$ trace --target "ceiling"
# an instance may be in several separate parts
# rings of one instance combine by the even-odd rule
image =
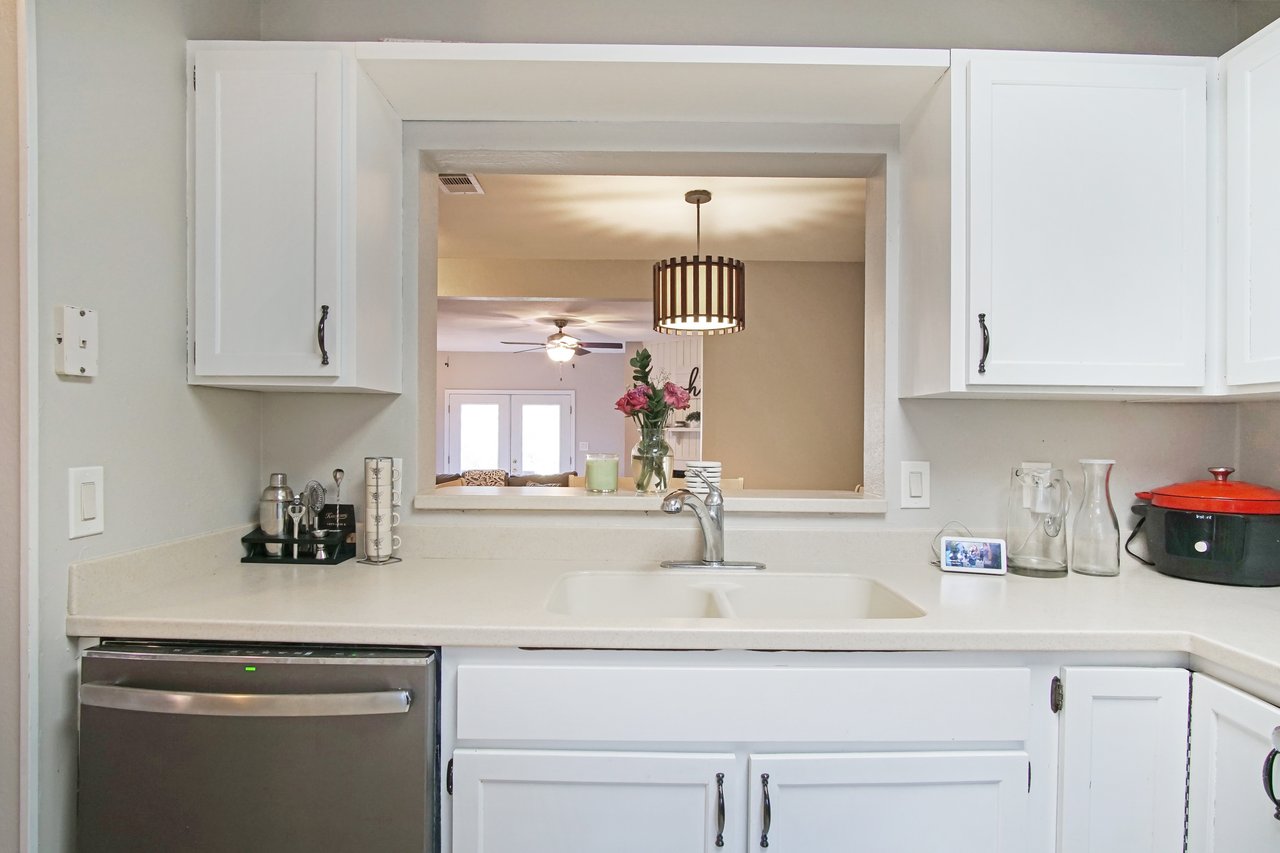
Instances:
[[[746,261],[808,261],[859,262],[864,259],[865,211],[865,179],[853,178],[702,177],[477,174],[485,195],[440,195],[439,250],[441,258],[515,258],[589,260],[650,260],[695,252],[697,210],[683,199],[689,189],[708,189],[714,199],[701,207],[703,254],[726,255]]]
[[[560,318],[570,320],[564,331],[584,341],[622,343],[652,340],[661,336],[653,330],[652,304],[647,301],[594,301],[555,299],[497,299],[454,297],[438,299],[437,349],[441,352],[481,352],[486,351],[517,352],[525,347],[501,345],[501,340],[541,343],[555,331],[554,320]],[[626,350],[602,351],[598,354],[624,354]]]
[[[866,181],[862,178],[617,176],[477,174],[484,195],[439,195],[439,257],[448,259],[651,260],[695,252],[697,209],[683,198],[688,189],[708,189],[714,199],[701,207],[703,254],[726,255],[746,261],[859,262],[864,258]],[[570,319],[567,332],[583,340],[618,342],[653,340],[651,303],[569,300],[548,294],[540,299],[445,298],[438,300],[437,347],[440,352],[515,351],[518,347],[500,345],[501,340],[538,342],[554,332],[554,318]]]

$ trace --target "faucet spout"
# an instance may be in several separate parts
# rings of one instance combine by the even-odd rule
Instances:
[[[718,489],[712,490],[705,499],[682,487],[664,496],[661,506],[663,512],[671,514],[679,514],[686,505],[692,509],[699,523],[703,536],[703,562],[712,565],[723,564],[724,557],[723,499]]]

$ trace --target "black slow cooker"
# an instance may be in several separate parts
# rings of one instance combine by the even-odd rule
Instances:
[[[1132,508],[1141,519],[1125,547],[1144,529],[1151,561],[1128,553],[1166,575],[1197,581],[1238,586],[1268,587],[1280,586],[1280,491],[1249,483],[1229,480],[1234,468],[1208,468],[1214,479],[1180,483],[1136,494],[1142,502]]]

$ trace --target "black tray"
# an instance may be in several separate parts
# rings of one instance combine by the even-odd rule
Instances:
[[[268,536],[259,528],[241,538],[247,554],[241,559],[242,563],[333,565],[341,563],[356,556],[356,544],[346,542],[348,530],[332,530],[323,537],[306,536],[301,538]],[[313,556],[316,543],[323,543],[328,553],[324,559],[317,559]],[[281,555],[277,556],[266,554],[266,544],[282,544]],[[299,546],[299,554],[296,559],[292,556],[295,543]]]

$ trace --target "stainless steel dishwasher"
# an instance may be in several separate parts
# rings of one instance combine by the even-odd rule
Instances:
[[[238,851],[362,851],[434,851],[437,847],[436,783],[438,778],[437,668],[435,652],[425,649],[160,643],[103,642],[82,655],[77,832],[79,853],[167,851]]]

